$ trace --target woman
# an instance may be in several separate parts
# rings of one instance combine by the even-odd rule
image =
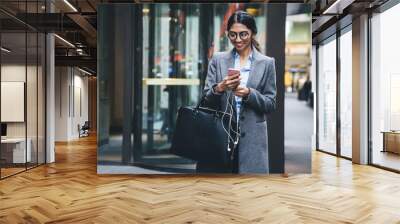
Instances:
[[[276,78],[275,63],[274,59],[261,54],[258,42],[254,39],[257,33],[257,29],[255,21],[253,17],[244,11],[236,11],[229,19],[227,25],[227,35],[229,39],[234,47],[231,51],[215,53],[209,63],[206,84],[204,90],[206,106],[221,110],[225,109],[230,98],[234,103],[235,115],[237,117],[241,132],[240,139],[238,146],[235,150],[235,158],[232,164],[228,166],[217,164],[211,164],[197,163],[197,172],[224,173],[269,173],[267,128],[266,115],[275,110],[276,86],[275,82]],[[228,75],[228,69],[240,69],[240,73],[233,74]]]

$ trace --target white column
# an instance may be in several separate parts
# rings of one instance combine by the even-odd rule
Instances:
[[[368,63],[367,59],[368,53],[368,19],[367,15],[363,15],[353,20],[352,29],[353,32],[352,37],[352,65],[353,78],[352,81],[352,92],[353,96],[352,107],[352,162],[359,164],[368,164]]]
[[[46,60],[47,64],[46,69],[46,163],[50,163],[55,162],[55,147],[54,143],[55,127],[55,47],[54,34],[50,33],[46,35]],[[46,5],[47,9],[47,12],[53,12],[54,8],[53,4],[48,0]]]

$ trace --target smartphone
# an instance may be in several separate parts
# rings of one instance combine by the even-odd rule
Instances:
[[[229,68],[228,70],[228,74],[229,76],[233,75],[240,74],[240,70],[238,69],[233,68]]]
[[[239,69],[229,68],[228,71],[228,76],[236,75],[240,75],[240,70]],[[236,89],[237,85],[235,88],[232,89]]]

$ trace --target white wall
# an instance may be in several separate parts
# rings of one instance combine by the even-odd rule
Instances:
[[[7,64],[1,66],[1,75],[2,81],[20,81],[25,82],[25,77],[26,73],[25,68],[26,70],[25,64],[21,65],[15,64]],[[30,66],[28,66],[28,70],[33,68]]]
[[[6,64],[1,66],[1,81],[6,82],[26,82],[26,71],[28,75],[35,74],[36,76],[36,67],[30,66],[25,67],[25,64],[21,65],[22,64]],[[25,131],[26,122],[7,122],[7,137],[25,137]],[[28,104],[32,102],[36,99],[36,89],[29,88],[27,93],[28,99],[26,99]],[[36,113],[28,113],[27,116],[28,122],[36,121]],[[28,126],[28,138],[31,128],[33,128],[36,130],[36,125],[29,123]],[[9,108],[1,108],[1,110],[6,110]],[[30,106],[33,106],[36,108],[36,104]],[[28,112],[32,112],[29,109]]]
[[[55,70],[55,141],[68,141],[68,120],[69,114],[68,110],[69,106],[68,100],[69,100],[68,92],[69,92],[68,88],[69,88],[70,80],[68,71],[69,71],[67,67],[56,67]]]
[[[78,128],[78,124],[83,125],[85,121],[88,121],[88,78],[81,72],[75,68],[69,67],[56,67],[56,75],[55,108],[55,120],[56,126],[55,141],[67,141],[79,138]]]
[[[78,124],[83,125],[85,121],[88,121],[88,77],[86,76],[81,76],[84,74],[76,70],[73,71],[75,72],[74,79],[74,84],[73,82],[74,88],[73,96],[74,102],[74,108],[72,108],[72,115],[73,119],[71,121],[71,134],[73,138],[77,138],[79,134],[78,131],[78,127],[77,129]],[[79,72],[77,76],[77,71]]]
[[[31,65],[25,66],[25,64],[15,63],[10,63],[1,65],[1,75],[2,87],[5,82],[23,82],[26,88],[19,90],[19,94],[24,94],[26,89],[26,98],[21,96],[23,102],[19,102],[19,104],[23,104],[18,108],[13,108],[9,106],[1,106],[2,113],[22,113],[22,120],[18,122],[5,122],[7,125],[7,138],[23,138],[27,136],[30,145],[32,160],[30,161],[36,162],[36,158],[38,158],[40,163],[44,163],[45,138],[44,140],[45,133],[44,126],[45,126],[44,105],[45,96],[44,83],[44,76],[41,66],[36,67]],[[2,98],[11,98],[6,94],[11,94],[11,92],[5,92],[6,89],[2,89]],[[26,112],[26,120],[24,115]],[[15,100],[14,103],[18,103]]]
[[[1,122],[24,122],[25,120],[24,116],[25,88],[25,82],[7,82],[1,81],[1,108],[5,108],[1,110]]]
[[[21,65],[15,64],[10,64],[6,65],[2,65],[1,68],[1,81],[6,81],[4,82],[12,81],[25,82],[26,70],[25,64]],[[10,137],[25,137],[25,122],[8,122],[7,125],[7,136]],[[7,108],[1,108],[1,110],[7,110]],[[28,65],[28,70],[32,69]]]

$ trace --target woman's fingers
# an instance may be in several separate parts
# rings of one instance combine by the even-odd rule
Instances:
[[[245,93],[243,91],[239,90],[237,91],[235,91],[235,95],[239,97],[241,97],[245,96]]]
[[[238,79],[228,80],[226,82],[227,85],[236,84],[240,84],[241,77],[240,79],[240,77],[236,78]]]
[[[238,86],[235,91],[235,95],[239,97],[244,97],[248,95],[249,93],[248,89],[249,91],[249,89],[245,87]]]
[[[233,75],[228,75],[225,77],[227,80],[231,80],[239,78],[240,74],[235,74]]]
[[[225,91],[226,88],[235,89],[240,83],[241,77],[238,75],[230,75],[232,76],[228,76],[224,77],[223,82],[222,80],[221,85]]]

